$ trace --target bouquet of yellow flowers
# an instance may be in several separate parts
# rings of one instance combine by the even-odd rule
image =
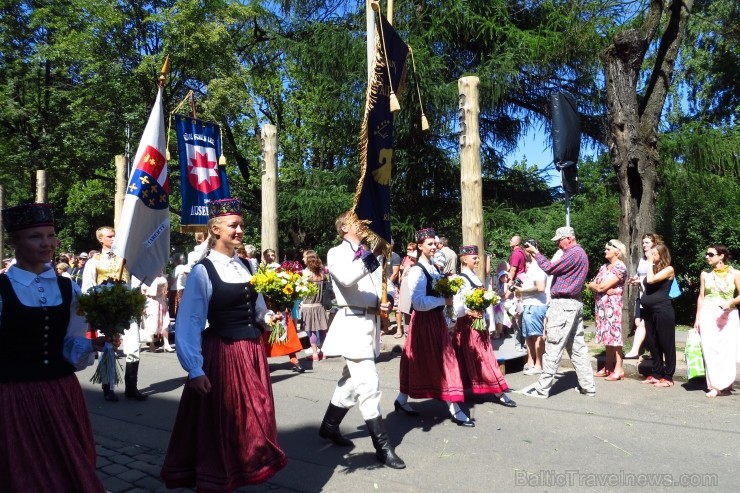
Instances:
[[[131,289],[125,282],[109,279],[104,282],[91,288],[77,299],[77,311],[79,315],[84,315],[87,321],[93,329],[103,334],[106,338],[113,339],[121,335],[129,328],[132,321],[141,322],[146,300],[146,296],[137,289]],[[94,383],[108,384],[121,382],[120,367],[117,363],[113,346],[110,342],[106,342],[97,368],[90,381]]]
[[[433,285],[433,290],[442,297],[450,297],[455,296],[464,284],[462,277],[451,275],[447,275],[436,280]]]
[[[278,313],[291,309],[296,300],[317,293],[317,286],[308,279],[303,273],[300,263],[296,262],[284,262],[280,264],[275,263],[260,266],[257,273],[251,278],[250,282],[258,293],[262,293],[269,308]],[[268,339],[269,344],[283,344],[287,338],[287,331],[285,325],[278,323],[270,324],[272,330]]]
[[[446,275],[443,277],[436,280],[433,284],[433,290],[439,295],[445,298],[455,296],[464,284],[462,277],[451,275]],[[452,320],[454,315],[454,308],[451,306],[445,306],[445,314],[448,319]]]
[[[488,291],[481,287],[472,290],[465,295],[465,306],[468,310],[480,312],[482,314],[490,305],[498,302],[498,295],[493,291]],[[471,327],[472,329],[483,332],[486,330],[485,323],[483,318],[474,318]]]

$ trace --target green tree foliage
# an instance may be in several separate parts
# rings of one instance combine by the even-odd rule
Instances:
[[[4,159],[0,174],[9,205],[33,198],[35,170],[47,169],[50,201],[56,203],[65,247],[79,250],[93,248],[95,226],[113,221],[114,156],[127,150],[126,125],[131,129],[130,147],[133,154],[156,93],[156,80],[165,55],[171,56],[171,72],[164,88],[169,112],[193,90],[199,117],[222,125],[231,189],[245,204],[246,239],[259,245],[261,201],[260,125],[268,123],[278,126],[281,250],[315,248],[324,252],[336,239],[332,220],[351,203],[358,177],[359,129],[366,99],[365,1],[353,0],[292,2],[220,0],[115,0],[2,1],[0,13],[0,149]],[[558,89],[573,93],[578,101],[586,147],[603,154],[606,128],[603,66],[597,57],[617,32],[640,24],[644,5],[625,1],[418,0],[396,3],[394,25],[413,50],[416,72],[410,66],[406,89],[400,96],[402,111],[397,115],[392,188],[394,237],[400,246],[421,226],[434,226],[456,246],[460,245],[459,138],[457,78],[476,74],[481,80],[480,93],[484,210],[487,240],[496,259],[508,257],[508,239],[514,234],[540,239],[547,254],[555,247],[548,241],[566,213],[560,190],[549,185],[541,172],[525,161],[506,166],[506,159],[525,130],[536,128],[549,133],[549,95]],[[736,4],[730,0],[696,1],[696,23],[689,23],[690,48],[680,54],[681,87],[677,83],[660,129],[661,177],[658,199],[658,229],[671,238],[680,262],[701,262],[698,242],[684,251],[674,227],[693,228],[679,237],[702,236],[687,192],[702,185],[698,176],[737,176],[737,131],[737,65],[726,61],[737,57]],[[603,156],[580,163],[582,194],[572,200],[572,221],[596,268],[600,264],[604,240],[617,235],[620,191],[610,164]],[[172,222],[177,227],[179,209],[177,156],[171,136],[170,182]],[[179,250],[188,248],[191,238],[174,236],[172,245]],[[420,131],[422,107],[432,126],[429,132]],[[729,213],[725,217],[728,232],[737,223]],[[648,49],[648,60],[660,54]]]

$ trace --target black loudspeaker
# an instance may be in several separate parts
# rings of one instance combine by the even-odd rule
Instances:
[[[561,172],[562,186],[567,193],[573,195],[578,193],[577,163],[579,158],[581,134],[580,120],[574,96],[562,92],[551,95],[552,121],[552,132],[554,159],[555,166]]]

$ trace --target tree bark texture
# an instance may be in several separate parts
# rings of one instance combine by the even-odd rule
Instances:
[[[659,182],[658,167],[660,159],[658,143],[659,137],[658,126],[674,71],[677,55],[686,32],[686,27],[693,5],[693,0],[675,0],[666,5],[664,0],[651,0],[641,26],[617,33],[601,56],[605,69],[607,100],[607,143],[620,188],[620,213],[619,238],[628,247],[628,257],[624,261],[632,274],[642,254],[641,236],[655,231],[657,186]],[[625,336],[631,331],[636,293],[636,288],[625,292],[623,315],[623,332]],[[654,52],[650,67],[645,67],[645,57],[652,45]],[[647,81],[638,95],[638,82]]]

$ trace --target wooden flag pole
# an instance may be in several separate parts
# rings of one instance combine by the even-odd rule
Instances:
[[[482,178],[480,154],[479,115],[479,94],[478,90],[479,78],[474,76],[469,76],[458,79],[459,100],[460,148],[463,245],[477,245],[480,252],[484,252],[484,230],[482,200]],[[482,255],[480,266],[476,272],[480,279],[485,279],[485,259]]]
[[[274,249],[276,253],[276,258],[280,258],[278,250],[277,180],[277,127],[266,123],[261,130],[262,160],[262,209],[261,232],[261,250]]]

